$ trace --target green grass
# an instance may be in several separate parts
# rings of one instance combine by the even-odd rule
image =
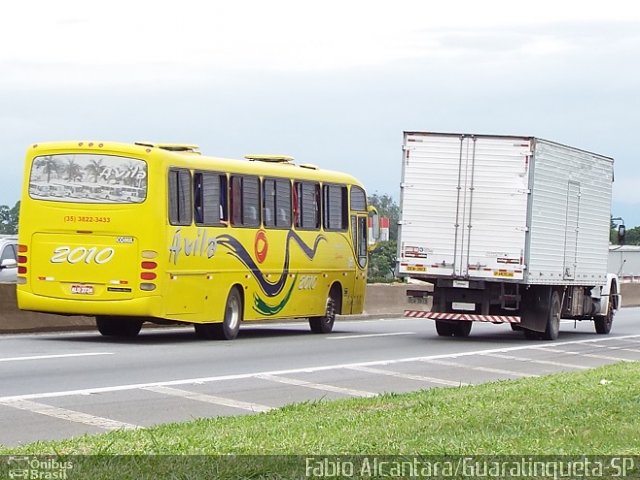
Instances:
[[[288,406],[259,415],[200,419],[186,423],[168,424],[137,431],[120,431],[53,442],[39,442],[17,448],[0,448],[0,455],[230,455],[580,455],[639,455],[640,448],[640,363],[623,363],[580,372],[454,388],[438,388],[407,394],[388,394],[373,398],[310,402]]]

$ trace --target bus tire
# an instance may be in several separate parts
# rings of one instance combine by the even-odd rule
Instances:
[[[139,333],[144,322],[145,321],[131,317],[98,316],[97,316],[96,317],[96,325],[101,335],[106,336],[110,336],[126,338],[135,338]]]
[[[237,288],[233,288],[230,292],[228,296],[224,312],[224,317],[222,323],[212,323],[194,324],[196,335],[200,338],[206,339],[227,340],[232,340],[237,337],[243,316],[243,305],[242,298]]]
[[[332,289],[326,301],[325,315],[318,317],[313,317],[309,318],[309,322],[310,328],[313,333],[323,334],[330,333],[332,330],[335,322],[336,308],[338,304],[338,300],[336,298],[337,294],[335,289]]]

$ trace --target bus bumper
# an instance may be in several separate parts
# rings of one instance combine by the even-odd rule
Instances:
[[[99,315],[122,316],[157,317],[162,318],[162,296],[153,296],[115,301],[72,300],[41,296],[17,288],[17,301],[19,310],[68,315],[94,316]]]

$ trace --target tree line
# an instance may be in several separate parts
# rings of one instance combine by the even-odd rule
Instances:
[[[20,202],[18,201],[13,208],[5,205],[0,205],[0,234],[16,234],[18,231],[18,226],[19,212]]]

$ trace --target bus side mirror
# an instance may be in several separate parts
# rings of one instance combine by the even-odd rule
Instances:
[[[368,246],[368,251],[371,252],[376,248],[380,238],[380,218],[377,210],[374,206],[369,206],[368,211],[368,223],[369,227]]]
[[[626,233],[626,228],[624,224],[620,224],[618,228],[618,234],[617,232],[618,238],[618,244],[623,246]]]

